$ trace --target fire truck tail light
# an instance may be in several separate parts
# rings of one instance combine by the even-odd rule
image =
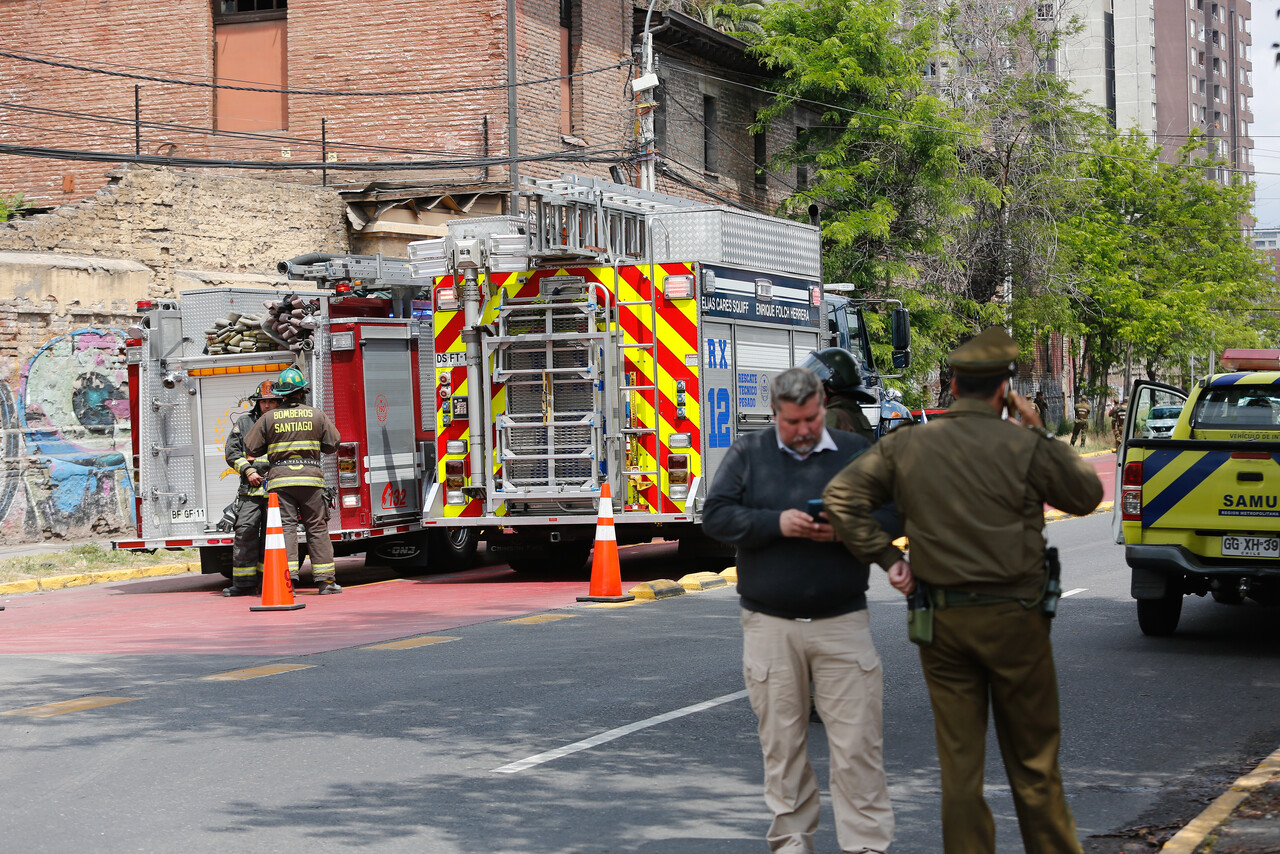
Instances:
[[[358,443],[340,443],[337,452],[337,459],[338,479],[340,488],[357,488],[359,484],[358,461],[357,463],[358,449]]]
[[[1122,486],[1142,486],[1143,466],[1141,461],[1135,461],[1126,464],[1123,471],[1122,482]]]
[[[446,454],[465,454],[467,449],[467,445],[464,441],[458,440],[450,440],[446,442]]]
[[[153,302],[150,300],[139,300],[136,304],[136,308],[139,313],[149,311],[153,309]]]
[[[449,490],[460,490],[465,483],[465,460],[447,460],[445,463],[446,487]]]
[[[466,498],[461,490],[449,490],[446,494],[446,503],[452,505],[464,505],[466,502]]]
[[[360,506],[361,500],[359,493],[350,493],[342,495],[342,506],[345,508],[355,508]]]
[[[457,288],[453,286],[440,287],[436,292],[436,302],[435,309],[443,311],[454,311],[460,309],[460,302]]]
[[[691,448],[691,434],[687,433],[674,433],[669,436],[668,446],[673,449],[686,449]]]
[[[334,289],[336,294],[347,294],[351,293],[353,289],[351,284],[348,282],[338,282]]]
[[[668,276],[665,281],[663,290],[665,295],[668,299],[688,299],[694,297],[694,290],[693,275],[681,275],[679,276]]]
[[[669,497],[673,500],[680,500],[688,498],[688,485],[672,485],[669,489]]]
[[[670,454],[667,459],[669,484],[687,484],[689,481],[689,473],[688,468],[689,456],[686,454]]]

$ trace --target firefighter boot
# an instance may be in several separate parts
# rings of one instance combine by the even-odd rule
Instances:
[[[257,596],[260,595],[260,589],[253,586],[245,586],[233,585],[222,590],[222,596],[227,597]]]
[[[320,581],[318,584],[318,595],[336,594],[341,592],[342,588],[334,581]]]

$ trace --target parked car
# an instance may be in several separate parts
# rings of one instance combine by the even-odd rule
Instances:
[[[1182,410],[1182,405],[1153,406],[1142,433],[1145,438],[1168,438]]]

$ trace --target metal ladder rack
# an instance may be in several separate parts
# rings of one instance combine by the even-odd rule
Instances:
[[[543,500],[559,502],[593,499],[598,496],[603,439],[602,411],[603,377],[610,374],[608,363],[602,364],[606,334],[596,330],[596,304],[589,292],[566,297],[504,298],[497,312],[498,334],[485,339],[486,354],[493,353],[492,366],[485,379],[486,390],[501,386],[506,396],[505,410],[495,418],[496,450],[503,469],[488,491],[490,502]]]
[[[531,236],[531,252],[534,257],[549,259],[583,258],[598,261],[639,261],[647,252],[647,214],[675,210],[695,204],[592,178],[566,176],[560,180],[525,179],[529,218],[533,225]]]

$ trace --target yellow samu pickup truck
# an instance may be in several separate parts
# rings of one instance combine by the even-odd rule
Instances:
[[[1117,454],[1117,496],[1113,526],[1131,571],[1131,594],[1137,601],[1138,625],[1146,635],[1169,635],[1177,629],[1185,594],[1210,595],[1220,603],[1239,604],[1249,597],[1264,605],[1280,605],[1280,350],[1239,350],[1226,350],[1219,363],[1224,372],[1200,380],[1189,394],[1175,387],[1143,380],[1135,382],[1129,403],[1122,446]],[[1181,409],[1171,432],[1150,423],[1168,418],[1179,405]]]

